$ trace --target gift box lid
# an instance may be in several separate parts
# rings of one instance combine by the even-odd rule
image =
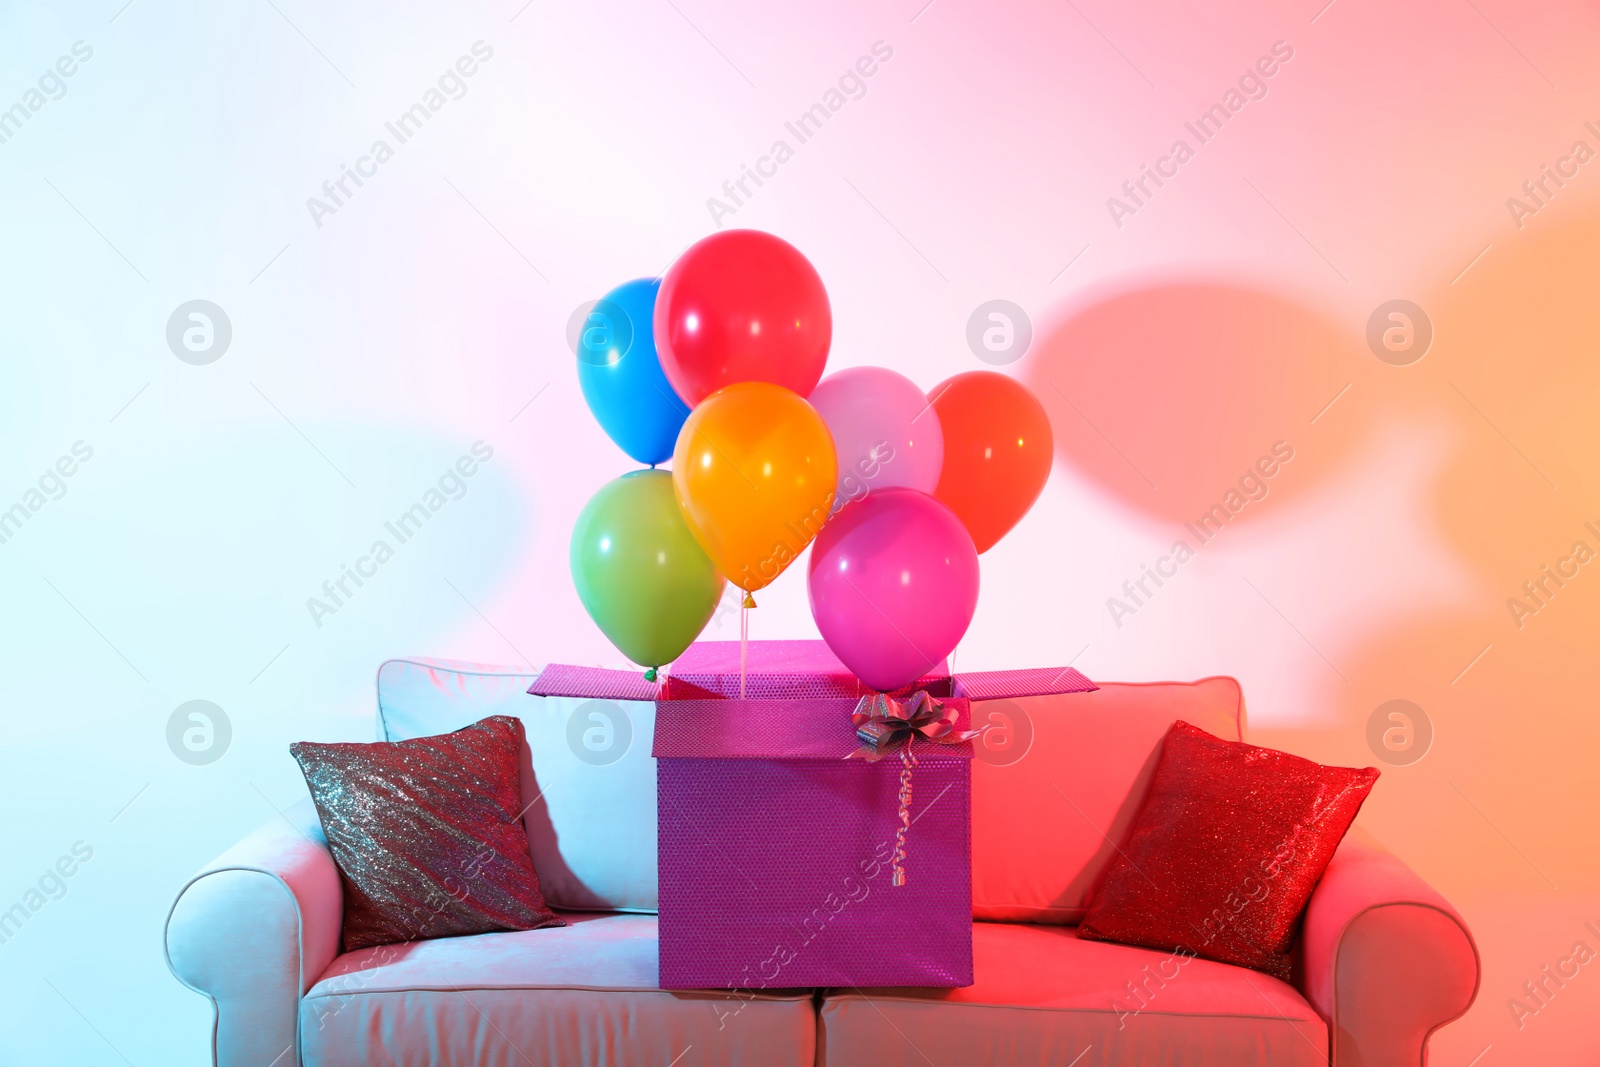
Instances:
[[[976,701],[1008,699],[1031,696],[1071,694],[1096,691],[1099,687],[1073,667],[1059,667],[1031,668],[959,674],[954,677],[952,687],[953,695]]]
[[[662,686],[660,682],[645,680],[640,672],[614,669],[558,664],[550,664],[537,676],[526,692],[537,696],[653,701],[658,699]]]
[[[807,698],[857,698],[874,692],[848,669],[823,641],[815,640],[749,641],[745,656],[745,699],[772,700]],[[671,666],[660,700],[682,700],[739,696],[740,641],[708,641],[692,644]],[[946,663],[942,660],[915,682],[895,692],[902,695],[922,688],[937,696],[950,696],[950,677]]]
[[[658,704],[652,755],[657,758],[842,760],[861,747],[850,718],[859,701],[848,699],[744,700],[732,699],[662,701]],[[973,754],[970,741],[946,745],[918,739],[913,750],[918,760],[971,759]],[[954,697],[946,702],[957,714],[957,731],[970,727],[970,708],[967,700]]]
[[[646,681],[640,672],[556,664],[548,666],[527,690],[533,695],[622,700],[697,700],[739,697],[739,643],[735,641],[715,641],[692,644],[669,669],[665,682]],[[750,700],[855,699],[873,692],[840,662],[823,640],[802,641],[751,641],[746,650],[745,697]],[[943,660],[919,680],[892,693],[902,697],[920,689],[935,697],[963,697],[973,700],[993,700],[1095,691],[1098,687],[1073,667],[1044,667],[950,675]]]

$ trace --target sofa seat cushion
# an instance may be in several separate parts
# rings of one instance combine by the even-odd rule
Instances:
[[[657,920],[652,914],[564,914],[565,928],[483,934],[371,948],[337,957],[303,999],[299,1018],[306,1067],[463,1064],[515,1067],[537,1064],[585,1065],[672,1064],[691,1047],[694,1064],[772,1064],[810,1067],[815,1058],[815,1014],[808,992],[769,996],[661,991],[657,985]]]
[[[1328,1035],[1324,1022],[1292,986],[1246,968],[1118,944],[1078,939],[1074,926],[974,923],[975,985],[959,989],[830,990],[821,1008],[818,1063],[829,1067],[985,1063],[1032,1063],[1098,1067],[1115,1065],[1308,1067],[1327,1064]]]

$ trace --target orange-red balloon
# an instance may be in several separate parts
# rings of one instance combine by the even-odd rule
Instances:
[[[738,382],[713,392],[694,408],[679,433],[673,458],[673,480],[677,500],[692,533],[720,572],[747,593],[765,587],[799,556],[829,517],[838,472],[833,440],[822,418],[804,399],[785,388],[766,382]]]
[[[987,551],[1018,523],[1041,494],[1052,466],[1053,436],[1045,410],[1027,386],[993,371],[972,371],[945,380],[927,394],[938,416],[944,437],[943,467],[933,495],[956,513],[966,527],[980,553]]]

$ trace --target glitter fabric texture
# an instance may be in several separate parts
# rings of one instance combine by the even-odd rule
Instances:
[[[1329,767],[1283,752],[1218,738],[1179,720],[1170,728],[1147,796],[1128,837],[1094,897],[1078,932],[1082,937],[1123,942],[1243,965],[1286,979],[1290,972],[1289,950],[1301,914],[1312,891],[1377,778],[1378,770]]]
[[[449,734],[396,742],[326,744],[302,742],[289,746],[308,784],[342,880],[344,894],[343,951],[393,943],[502,930],[517,930],[566,925],[545,906],[520,816],[519,760],[525,744],[523,723],[508,716],[493,716]]]

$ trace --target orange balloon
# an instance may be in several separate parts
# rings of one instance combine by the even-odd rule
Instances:
[[[772,383],[749,381],[731,384],[709,395],[694,408],[680,431],[673,456],[673,479],[677,500],[690,529],[720,573],[748,593],[766,586],[796,559],[830,516],[837,474],[837,460],[831,435],[819,414],[796,393]]]
[[[993,371],[974,371],[956,375],[937,386],[927,395],[940,420],[944,441],[943,467],[933,495],[955,512],[970,533],[979,553],[987,551],[1018,523],[1041,494],[1053,462],[1053,437],[1047,414],[1035,395],[1023,384]]]

